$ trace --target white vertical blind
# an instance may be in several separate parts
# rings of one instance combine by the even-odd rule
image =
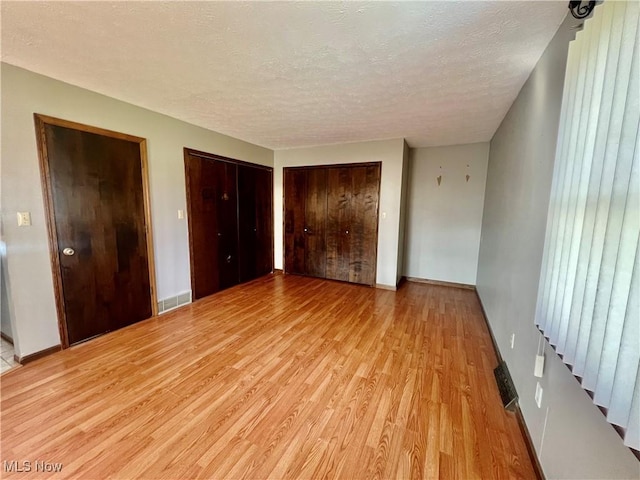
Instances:
[[[640,451],[640,243],[640,103],[639,36],[640,2],[607,1],[599,5],[569,48],[559,132],[536,317],[536,324],[593,397],[593,402],[606,409],[608,421],[625,429],[624,444]]]

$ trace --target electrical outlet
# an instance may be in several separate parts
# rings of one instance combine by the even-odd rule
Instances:
[[[510,348],[513,349],[514,349],[515,339],[515,333],[513,333],[511,334],[510,343]]]
[[[535,400],[536,404],[540,409],[541,407],[542,401],[543,389],[538,381],[536,385]]]
[[[31,225],[31,221],[30,212],[17,212],[17,216],[18,226],[29,226]]]

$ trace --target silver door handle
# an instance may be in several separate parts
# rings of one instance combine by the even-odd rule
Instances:
[[[75,250],[71,248],[68,247],[63,249],[62,253],[67,256],[72,256],[75,254]]]

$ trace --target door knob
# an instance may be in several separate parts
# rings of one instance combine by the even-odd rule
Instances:
[[[349,231],[347,230],[346,229],[345,234],[349,234]]]
[[[231,255],[228,255],[226,259],[227,264],[228,263],[231,263],[232,258]]]
[[[308,228],[304,228],[304,232],[308,232]]]
[[[74,249],[68,247],[63,249],[62,253],[67,256],[73,256],[75,253]]]

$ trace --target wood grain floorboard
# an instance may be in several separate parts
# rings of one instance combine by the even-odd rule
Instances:
[[[2,478],[165,479],[209,478],[224,479],[361,479],[443,479],[536,478],[515,416],[503,410],[492,372],[497,360],[474,291],[407,282],[396,292],[317,279],[276,274],[217,293],[192,304],[43,358],[0,376],[0,418]],[[31,461],[32,472],[7,472],[5,462]],[[36,472],[35,460],[63,464],[60,472]]]

